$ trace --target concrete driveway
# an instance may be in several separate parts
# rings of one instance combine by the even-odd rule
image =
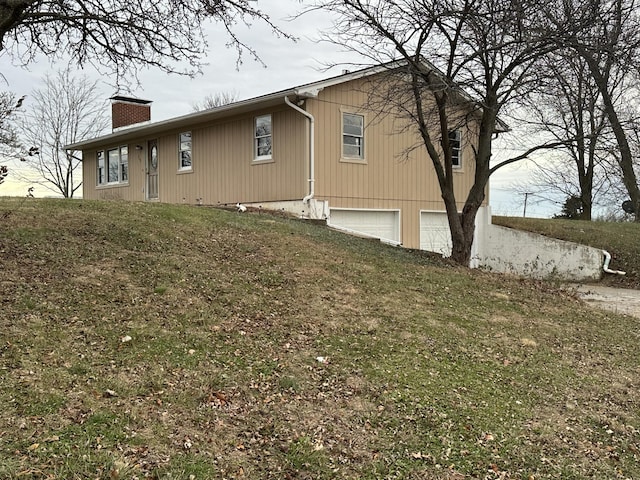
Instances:
[[[576,287],[579,295],[583,300],[595,307],[610,310],[615,312],[634,316],[640,318],[640,290],[626,289],[616,288],[598,285],[579,285]]]

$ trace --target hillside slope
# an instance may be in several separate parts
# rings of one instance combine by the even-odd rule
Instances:
[[[108,202],[0,199],[0,478],[99,479],[167,478],[176,479],[357,479],[640,478],[640,371],[637,364],[638,320],[590,309],[570,295],[544,285],[456,268],[425,255],[346,236],[311,223],[255,213],[240,214],[208,208]]]
[[[605,275],[602,282],[611,285],[640,289],[640,234],[640,223],[621,222],[583,221],[559,219],[543,219],[494,216],[492,220],[494,224],[541,234],[550,237],[590,246],[608,251],[612,256],[611,269],[625,271],[626,276]]]

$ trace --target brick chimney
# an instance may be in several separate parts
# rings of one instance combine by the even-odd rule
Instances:
[[[151,117],[151,101],[122,96],[115,96],[110,98],[112,107],[112,130],[114,131],[120,128],[144,122],[150,121]]]

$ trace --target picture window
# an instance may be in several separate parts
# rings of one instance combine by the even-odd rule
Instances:
[[[107,150],[106,153],[102,151],[97,152],[97,185],[125,184],[128,183],[128,146],[122,146],[117,148]]]

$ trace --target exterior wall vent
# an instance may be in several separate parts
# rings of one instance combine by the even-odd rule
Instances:
[[[122,96],[115,96],[110,98],[112,109],[112,130],[115,131],[120,128],[141,123],[150,121],[151,117],[151,101]]]

